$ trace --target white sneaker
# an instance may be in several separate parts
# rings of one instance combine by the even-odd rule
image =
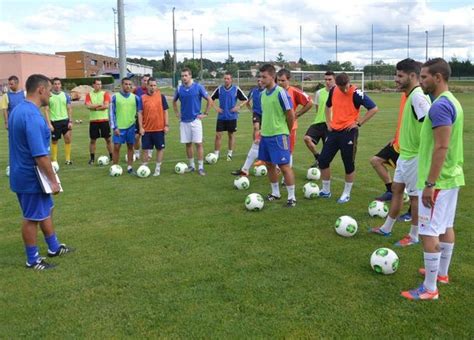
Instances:
[[[155,171],[153,175],[155,177],[160,176],[160,169],[155,169]]]

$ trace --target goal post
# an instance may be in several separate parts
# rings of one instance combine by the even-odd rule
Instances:
[[[315,86],[319,84],[324,84],[324,74],[328,71],[291,71],[292,79],[293,83],[297,83],[300,84],[302,90],[304,90],[305,86],[308,87]],[[343,72],[349,75],[351,79],[351,83],[357,85],[363,92],[365,87],[365,79],[364,72],[360,71],[334,71],[336,75]]]
[[[248,86],[252,87],[256,85],[256,79],[258,72],[257,68],[253,70],[237,70],[237,86],[241,87],[245,87]]]

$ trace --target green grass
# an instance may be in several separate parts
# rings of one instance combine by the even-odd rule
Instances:
[[[88,167],[88,133],[87,114],[83,107],[74,106],[75,117],[85,122],[74,127],[73,167],[64,167],[62,143],[60,147],[60,175],[65,191],[55,199],[55,224],[60,240],[78,248],[76,253],[50,261],[60,265],[54,271],[40,273],[23,269],[24,255],[20,231],[20,211],[14,194],[10,192],[6,175],[0,175],[0,337],[61,338],[188,337],[238,338],[257,337],[349,337],[468,338],[474,337],[473,310],[474,273],[472,248],[474,214],[470,206],[474,199],[473,183],[474,95],[458,94],[465,111],[465,168],[467,186],[461,190],[456,221],[457,240],[450,275],[452,284],[440,287],[440,300],[436,302],[416,303],[405,301],[399,296],[401,290],[415,287],[421,280],[416,271],[422,264],[421,246],[397,250],[402,267],[392,276],[377,275],[369,266],[370,255],[377,247],[390,246],[406,233],[409,225],[397,223],[391,239],[367,234],[366,227],[380,224],[382,220],[368,217],[367,204],[385,189],[367,161],[394,135],[399,94],[372,94],[381,110],[361,131],[357,159],[357,175],[351,203],[341,206],[334,203],[343,188],[343,169],[338,155],[334,162],[333,200],[304,200],[302,193],[306,170],[312,159],[301,139],[314,116],[314,110],[301,118],[295,157],[298,206],[293,209],[284,209],[281,203],[266,202],[264,210],[258,213],[246,212],[243,199],[250,192],[266,193],[270,190],[267,178],[250,177],[250,190],[240,192],[232,188],[233,177],[228,174],[243,162],[251,141],[251,122],[247,110],[241,114],[237,136],[237,151],[233,162],[220,161],[215,165],[206,167],[209,176],[202,178],[196,174],[178,175],[171,173],[175,162],[185,159],[184,147],[178,143],[178,124],[173,115],[161,177],[140,179],[126,175],[116,178],[109,177],[107,168]],[[358,220],[359,231],[355,237],[348,239],[340,237],[332,229],[337,216],[349,214]],[[213,150],[215,112],[204,121],[206,153]],[[7,163],[6,132],[0,130],[0,166],[3,170]],[[104,144],[99,140],[97,155],[105,154]],[[39,242],[43,255],[46,248],[41,236]]]

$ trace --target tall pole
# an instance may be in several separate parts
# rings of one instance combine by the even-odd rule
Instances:
[[[300,60],[304,59],[302,57],[302,25],[300,25]]]
[[[374,27],[372,23],[371,28],[371,80],[373,80],[374,64],[373,58],[374,44]]]
[[[115,52],[115,58],[117,58],[117,52],[118,54],[117,47],[117,19],[116,21],[117,10],[114,8],[112,8],[114,15],[114,34]]]
[[[338,38],[338,27],[339,26],[335,25],[335,60],[337,63],[338,59],[338,46],[337,42]]]
[[[194,47],[194,28],[192,28],[192,57],[193,61],[195,57],[194,50],[195,52]]]
[[[443,25],[442,38],[442,57],[444,60],[444,54],[445,38],[445,25]]]
[[[172,81],[173,87],[177,87],[176,75],[177,71],[177,64],[176,45],[176,38],[175,19],[175,7],[173,7],[172,12],[172,19],[173,39],[173,70]]]
[[[409,58],[410,52],[410,25],[408,25],[407,30],[407,58]]]
[[[202,82],[203,78],[203,62],[202,45],[202,32],[200,35],[200,72],[201,70],[200,75],[200,79]]]
[[[425,61],[429,60],[428,59],[428,31],[425,31],[426,38],[425,51]]]
[[[125,21],[124,8],[124,4],[123,0],[117,0],[118,23],[118,28],[119,40],[118,38],[119,46],[119,55],[120,77],[122,78],[126,77],[127,73],[126,64],[126,56],[125,33]]]
[[[228,40],[227,38],[228,42],[228,60],[230,60],[230,30],[228,26],[227,29],[227,36]]]
[[[266,54],[265,47],[265,26],[263,26],[263,62],[265,62],[266,57],[265,52]]]

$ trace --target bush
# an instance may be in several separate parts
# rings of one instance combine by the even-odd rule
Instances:
[[[103,85],[109,85],[114,83],[114,78],[111,76],[103,76],[99,77],[94,77],[72,78],[65,78],[61,79],[61,81],[66,89],[71,89],[77,86],[83,85],[87,85],[92,86],[94,79],[99,78],[101,79]],[[69,88],[69,86],[71,86],[74,85],[73,87]]]

